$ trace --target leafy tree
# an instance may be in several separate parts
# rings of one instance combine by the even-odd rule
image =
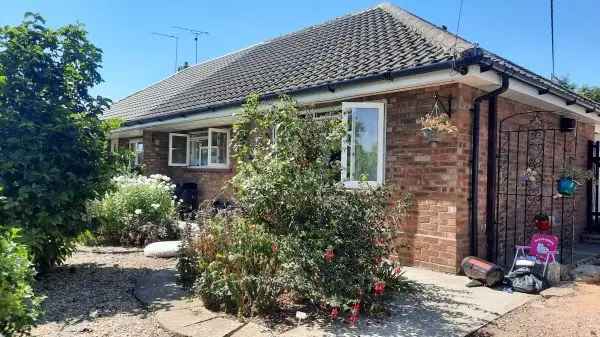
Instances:
[[[560,77],[556,79],[557,83],[564,88],[575,92],[589,99],[600,103],[600,86],[590,86],[586,85],[578,86],[575,82],[571,81],[569,77],[565,75]]]
[[[111,165],[107,153],[109,148],[106,133],[110,127],[109,123],[102,123],[98,118],[109,101],[101,97],[92,97],[88,90],[102,81],[100,74],[101,50],[88,41],[86,32],[81,25],[69,25],[56,29],[46,28],[44,19],[36,14],[27,13],[21,25],[0,27],[0,159],[0,184],[4,185],[7,202],[0,210],[0,216],[8,223],[22,228],[23,240],[30,246],[35,263],[43,271],[64,260],[73,250],[75,237],[86,228],[85,202],[95,197],[108,186]]]

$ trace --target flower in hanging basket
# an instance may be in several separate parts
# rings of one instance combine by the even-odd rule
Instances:
[[[436,113],[432,112],[427,114],[421,118],[417,120],[417,124],[421,126],[420,130],[425,138],[430,142],[439,141],[439,136],[444,133],[448,134],[452,134],[458,131],[457,127],[453,125],[448,114],[444,113]]]

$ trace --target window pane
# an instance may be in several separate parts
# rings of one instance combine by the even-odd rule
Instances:
[[[227,164],[227,133],[223,132],[216,132],[214,131],[210,133],[212,138],[211,141],[211,164]]]
[[[187,161],[187,137],[181,136],[172,136],[171,149],[171,162],[177,164],[185,164]]]
[[[190,166],[199,166],[200,164],[200,151],[199,142],[194,140],[190,142]]]
[[[362,180],[363,177],[366,177],[368,181],[377,181],[378,147],[379,147],[378,140],[378,123],[379,111],[375,108],[352,108],[352,123],[351,134],[353,138],[353,146],[350,158],[353,167],[350,171],[352,174],[351,180]]]

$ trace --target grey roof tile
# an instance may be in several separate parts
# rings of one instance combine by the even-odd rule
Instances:
[[[229,104],[238,104],[251,93],[266,95],[287,93],[314,87],[424,66],[447,63],[452,60],[454,51],[463,51],[473,49],[475,45],[393,5],[383,4],[373,8],[303,29],[188,68],[114,103],[103,116],[108,117],[120,117],[129,123],[169,117],[178,113],[200,111]],[[485,56],[496,63],[502,63],[538,81],[552,85],[550,81],[491,53],[486,52]]]

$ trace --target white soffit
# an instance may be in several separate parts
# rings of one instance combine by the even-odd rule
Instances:
[[[600,124],[600,117],[595,113],[587,113],[584,107],[576,104],[571,105],[567,105],[565,99],[550,93],[541,95],[538,93],[538,89],[519,80],[511,77],[509,80],[509,89],[500,96],[505,97],[521,103],[531,105],[544,110],[554,111],[559,114],[588,123],[595,124]],[[490,70],[482,73],[479,66],[475,65],[469,67],[468,75],[464,77],[463,83],[488,91],[498,88],[501,84],[501,77],[497,72]]]
[[[292,95],[300,106],[309,106],[315,104],[324,104],[349,100],[361,97],[416,89],[436,85],[441,85],[460,82],[489,92],[499,87],[501,83],[501,78],[499,74],[492,70],[481,73],[478,65],[469,66],[469,73],[464,76],[448,69],[401,77],[390,80],[382,79],[335,86],[334,91],[322,90]],[[231,125],[236,121],[236,114],[242,110],[241,106],[217,109],[210,112],[203,112],[193,115],[120,128],[112,132],[119,137],[128,137],[133,134],[139,135],[141,129],[145,129],[157,131],[166,131],[189,130],[198,128]],[[592,124],[600,124],[600,117],[595,113],[586,113],[585,109],[578,105],[567,105],[565,100],[553,94],[540,95],[536,88],[514,78],[510,78],[508,90],[501,95],[521,103],[531,105],[544,110],[548,110]],[[262,102],[262,107],[274,104],[278,99],[270,99]]]

